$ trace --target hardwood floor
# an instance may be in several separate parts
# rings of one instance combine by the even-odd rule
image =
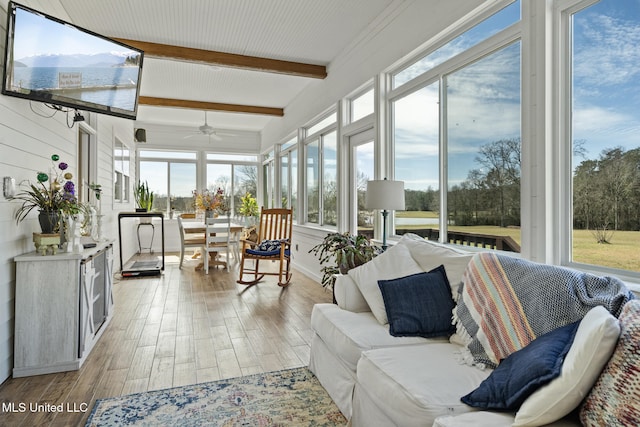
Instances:
[[[248,287],[236,284],[237,270],[233,269],[228,273],[222,269],[211,270],[208,276],[194,268],[198,261],[186,258],[182,271],[169,255],[164,275],[156,278],[116,279],[114,286],[115,311],[113,319],[81,369],[77,371],[7,380],[0,388],[0,400],[3,406],[0,412],[0,426],[61,426],[84,425],[97,399],[307,365],[310,351],[310,314],[314,303],[331,302],[331,295],[316,282],[296,271],[289,286],[283,289],[277,286],[277,277],[268,277],[256,286]],[[14,412],[7,411],[7,404],[14,404]],[[64,411],[54,412],[60,406]],[[36,409],[32,405],[44,405]]]

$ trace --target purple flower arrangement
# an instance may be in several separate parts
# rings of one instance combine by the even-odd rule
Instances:
[[[54,172],[51,177],[46,172],[38,172],[36,176],[38,184],[28,183],[27,188],[23,191],[17,194],[13,199],[22,200],[22,205],[16,212],[15,217],[18,222],[22,221],[35,208],[47,212],[57,212],[62,215],[76,215],[79,211],[79,207],[75,191],[75,184],[72,180],[73,176],[70,172],[66,172],[68,168],[68,164],[61,161],[59,155],[54,154],[50,157],[54,167]]]

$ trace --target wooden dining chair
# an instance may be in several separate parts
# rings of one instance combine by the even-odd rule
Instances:
[[[221,250],[224,249],[226,253],[225,269],[229,272],[230,254],[230,240],[231,236],[230,221],[230,217],[226,216],[227,217],[207,218],[205,220],[205,244],[203,247],[204,269],[207,275],[209,271],[210,257],[210,253],[215,253],[214,257],[218,255]]]
[[[291,277],[290,269],[292,228],[292,209],[277,208],[269,209],[262,208],[258,228],[258,238],[257,243],[249,240],[242,240],[241,260],[239,278],[236,283],[247,285],[257,284],[265,275],[274,275],[279,277],[278,285],[282,287],[289,285]],[[267,260],[279,262],[279,268],[277,272],[266,270],[260,270],[260,264],[262,260]],[[244,275],[248,273],[254,277],[246,281]],[[247,262],[253,260],[253,269],[247,266]]]
[[[186,248],[202,248],[205,243],[205,238],[204,234],[200,233],[185,233],[183,222],[184,219],[191,220],[195,220],[195,214],[182,214],[178,216],[178,222],[180,237],[180,261],[179,266],[180,270],[182,267]]]

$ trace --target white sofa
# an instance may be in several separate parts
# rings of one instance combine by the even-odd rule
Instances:
[[[516,412],[481,411],[461,402],[460,398],[477,388],[491,374],[492,369],[483,369],[464,362],[464,349],[459,336],[428,338],[417,336],[393,337],[386,322],[384,302],[373,288],[376,279],[389,279],[431,270],[444,264],[454,300],[468,265],[474,254],[425,240],[413,235],[406,235],[393,247],[370,263],[337,278],[335,285],[336,304],[316,304],[312,310],[311,325],[314,332],[311,347],[310,368],[353,426],[505,426],[512,426]],[[574,410],[573,417],[565,417],[552,425],[566,426],[581,425]]]

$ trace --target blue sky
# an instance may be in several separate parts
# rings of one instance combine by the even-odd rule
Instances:
[[[604,0],[574,15],[574,80],[573,91],[574,95],[573,140],[584,140],[588,158],[596,158],[603,149],[621,146],[628,150],[640,146],[640,0]]]
[[[471,65],[446,76],[448,114],[447,118],[449,179],[450,185],[459,183],[466,179],[469,170],[478,167],[474,160],[479,147],[494,140],[520,137],[520,64],[519,60],[520,44],[515,43]],[[405,188],[417,190],[437,189],[439,180],[438,154],[439,122],[439,86],[437,82],[396,102],[394,106],[395,136],[396,179],[405,180]],[[453,40],[399,74],[396,78],[396,85],[416,76],[462,52],[520,19],[519,2],[516,2],[482,23]]]
[[[603,0],[574,15],[573,140],[584,140],[588,158],[596,158],[603,149],[621,146],[628,150],[640,146],[640,0]],[[447,114],[449,185],[457,184],[466,179],[469,170],[481,167],[475,160],[478,149],[481,145],[501,139],[520,137],[520,108],[519,45],[512,45],[447,76]],[[396,103],[396,178],[404,180],[408,189],[438,188],[438,87],[436,83]],[[424,60],[409,68],[406,76],[399,75],[400,82],[416,76],[473,45],[519,18],[517,2],[502,12],[444,46]],[[576,164],[584,159],[578,157]]]
[[[18,7],[16,11],[16,19],[14,43],[14,58],[18,59],[39,54],[90,54],[110,52],[126,52],[131,51],[111,42],[88,34],[73,27],[67,26],[32,13]]]

